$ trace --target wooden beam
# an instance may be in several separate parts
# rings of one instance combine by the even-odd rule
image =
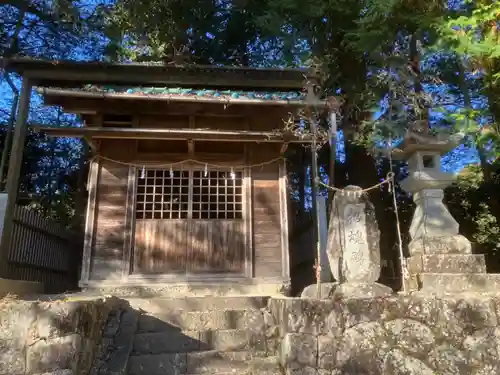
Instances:
[[[23,80],[19,104],[19,108],[14,130],[13,141],[9,163],[8,175],[7,179],[6,190],[8,194],[0,245],[0,276],[6,277],[9,250],[12,238],[14,213],[19,191],[19,181],[22,163],[24,146],[27,132],[27,120],[29,112],[29,108],[32,88],[32,83],[29,79],[25,78]]]
[[[50,136],[59,137],[87,137],[97,139],[140,139],[173,140],[212,141],[235,142],[253,142],[276,143],[308,143],[312,141],[312,138],[308,136],[300,137],[291,133],[277,134],[274,132],[250,131],[236,130],[232,131],[224,130],[200,129],[168,129],[146,128],[111,128],[97,127],[65,128],[48,128],[34,127],[35,131],[44,133]]]
[[[195,152],[195,145],[193,140],[188,140],[188,152],[189,158],[194,158]]]
[[[209,66],[200,65],[150,64],[130,63],[124,64],[96,62],[54,61],[25,58],[13,58],[9,59],[0,59],[0,65],[10,72],[15,72],[23,76],[30,77],[39,84],[49,87],[79,87],[87,84],[146,85],[173,85],[181,87],[211,87],[265,89],[283,90],[288,89],[302,89],[306,80],[316,75],[312,70],[300,69],[262,68]]]
[[[135,115],[139,114],[162,115],[185,115],[189,114],[228,117],[235,117],[256,116],[256,107],[252,105],[225,106],[224,103],[180,102],[157,101],[153,100],[148,101],[107,99],[97,98],[51,97],[44,96],[44,105],[59,105],[63,107],[65,112],[80,114],[81,113],[110,113]],[[288,118],[288,113],[294,109],[301,109],[297,107],[292,108],[284,106],[266,106],[266,113],[271,112],[275,115],[278,113],[282,118]]]

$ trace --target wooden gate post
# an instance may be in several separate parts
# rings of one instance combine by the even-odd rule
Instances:
[[[27,123],[32,87],[32,83],[29,79],[25,77],[22,84],[18,114],[15,125],[7,179],[6,190],[8,194],[3,226],[2,234],[0,242],[0,276],[5,277],[7,272],[8,256],[12,236],[14,213],[19,191],[19,180],[22,164],[23,154],[27,130]]]

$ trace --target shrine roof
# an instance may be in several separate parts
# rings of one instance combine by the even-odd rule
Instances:
[[[294,91],[303,89],[307,82],[316,79],[315,73],[307,69],[285,68],[259,68],[235,66],[214,66],[187,64],[179,65],[160,63],[115,63],[94,61],[90,62],[74,61],[56,61],[25,58],[12,58],[10,59],[0,59],[0,66],[9,72],[14,72],[31,79],[34,85],[45,87],[81,88],[86,85],[119,85],[131,87],[139,86],[178,87],[198,89],[209,88],[224,90],[262,91]]]
[[[239,90],[226,90],[172,87],[139,87],[105,86],[88,85],[78,89],[50,88],[39,88],[38,92],[47,97],[83,97],[93,98],[98,97],[118,99],[141,99],[183,101],[244,103],[251,104],[304,104],[306,97],[306,93],[300,90],[292,91],[261,91]]]

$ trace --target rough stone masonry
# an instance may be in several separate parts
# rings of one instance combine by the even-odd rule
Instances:
[[[61,300],[48,302],[32,301],[5,298],[0,300],[0,375],[88,375],[109,314],[124,303],[116,298],[103,298],[74,301]]]
[[[500,375],[500,297],[472,295],[462,296],[436,297],[414,294],[375,298],[338,300],[288,299],[270,299],[268,308],[276,333],[279,337],[278,349],[281,365],[286,374],[351,375]]]
[[[280,366],[273,375],[469,375],[500,375],[500,296],[474,294],[470,295],[433,296],[416,293],[409,295],[395,295],[386,297],[321,300],[298,298],[270,298],[266,307],[262,308],[258,324],[262,327],[252,333],[265,337],[268,357],[276,359]],[[15,301],[2,302],[0,312],[0,374],[19,375],[88,375],[94,364],[103,358],[100,347],[108,339],[110,327],[117,331],[116,324],[111,324],[116,311],[130,308],[126,301],[94,299],[85,301],[63,301],[47,303]],[[126,374],[126,356],[124,365],[119,373]],[[257,372],[251,375],[265,374]]]

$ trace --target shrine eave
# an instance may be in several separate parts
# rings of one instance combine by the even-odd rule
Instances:
[[[56,61],[25,58],[0,59],[0,65],[8,72],[17,73],[31,80],[34,85],[46,87],[71,87],[76,88],[91,84],[110,84],[136,86],[141,85],[151,86],[158,85],[165,85],[182,87],[239,89],[258,90],[294,90],[303,89],[308,82],[318,79],[313,72],[307,69],[277,68],[259,68],[224,66],[187,65],[174,65],[159,63],[122,63],[70,61]]]

